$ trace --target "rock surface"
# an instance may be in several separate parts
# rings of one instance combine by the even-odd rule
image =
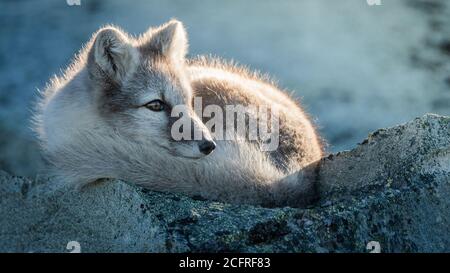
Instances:
[[[320,162],[318,186],[322,197],[318,204],[306,209],[288,208],[267,208],[233,205],[192,199],[179,195],[150,192],[120,181],[104,181],[78,192],[67,191],[49,194],[47,189],[51,181],[33,181],[0,173],[0,252],[70,252],[65,248],[70,240],[80,243],[82,252],[286,252],[368,252],[367,245],[370,241],[379,242],[382,252],[450,252],[450,118],[433,115],[427,115],[403,125],[376,131],[353,150],[331,155]]]

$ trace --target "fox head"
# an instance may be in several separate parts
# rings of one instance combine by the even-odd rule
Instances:
[[[110,127],[128,140],[150,145],[174,156],[188,158],[200,158],[211,153],[215,147],[211,134],[196,114],[193,108],[193,93],[187,76],[185,72],[185,57],[187,49],[187,39],[184,27],[179,21],[173,20],[157,28],[150,29],[143,35],[137,38],[132,38],[121,30],[114,27],[106,27],[101,29],[95,34],[86,60],[89,86],[93,101],[98,109],[98,114]],[[201,136],[196,138],[180,139],[174,138],[172,127],[176,121],[181,118],[187,120],[190,126],[183,126],[179,132],[185,134],[188,129],[190,136]],[[184,109],[175,115],[173,111],[175,107]]]

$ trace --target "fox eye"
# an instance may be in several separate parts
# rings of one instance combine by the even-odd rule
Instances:
[[[161,111],[165,110],[165,103],[162,101],[157,99],[157,100],[150,101],[150,102],[145,105],[144,106],[150,110],[153,111]]]

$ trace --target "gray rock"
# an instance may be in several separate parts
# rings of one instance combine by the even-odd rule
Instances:
[[[367,246],[370,241],[379,242],[382,252],[450,252],[450,118],[433,115],[427,115],[406,124],[375,132],[353,150],[331,155],[319,162],[318,187],[321,197],[317,204],[307,209],[288,208],[268,208],[233,205],[192,199],[184,196],[148,191],[120,181],[102,181],[79,192],[69,191],[49,192],[50,181],[32,181],[0,172],[0,252],[70,252],[66,248],[69,241],[78,241],[82,252],[256,252],[368,252]]]

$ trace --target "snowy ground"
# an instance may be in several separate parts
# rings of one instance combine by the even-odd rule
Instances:
[[[450,115],[450,3],[445,0],[382,0],[382,6],[368,6],[365,0],[359,0],[225,1],[150,1],[146,0],[132,1],[117,0],[111,1],[81,0],[81,6],[68,6],[65,0],[17,1],[0,0],[0,168],[20,175],[33,175],[39,165],[39,157],[28,122],[37,88],[43,88],[48,78],[69,63],[72,56],[100,25],[114,23],[135,34],[145,31],[147,27],[160,24],[173,17],[182,20],[188,29],[191,55],[210,53],[234,60],[270,74],[278,80],[281,86],[293,91],[312,115],[329,144],[329,152],[351,148],[372,130],[404,122],[428,112]]]

